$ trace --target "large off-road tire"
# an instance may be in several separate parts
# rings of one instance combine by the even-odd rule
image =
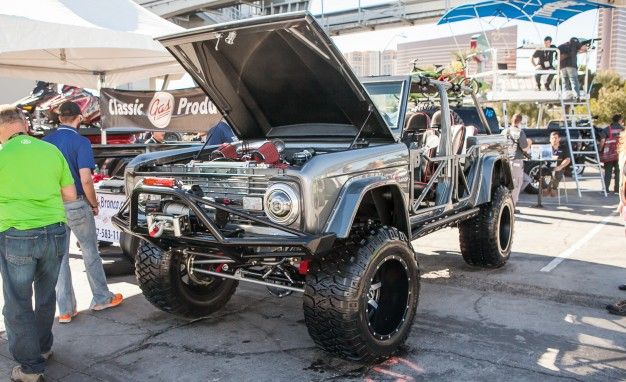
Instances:
[[[513,236],[514,220],[514,207],[510,191],[506,187],[501,185],[494,190],[491,202],[487,203],[480,207],[480,211],[478,215],[459,224],[461,253],[466,263],[470,265],[488,268],[497,268],[505,265],[510,256]]]
[[[368,362],[391,355],[407,338],[414,319],[419,297],[420,282],[419,271],[414,252],[405,235],[394,228],[383,227],[372,231],[357,245],[350,245],[335,253],[312,262],[307,275],[303,305],[305,320],[309,333],[316,344],[327,351],[355,361]]]
[[[235,291],[238,284],[236,280],[225,279],[216,277],[207,277],[205,284],[194,283],[186,269],[186,260],[184,256],[163,251],[159,248],[147,242],[142,242],[138,250],[135,263],[135,272],[140,287],[146,299],[156,307],[166,312],[185,317],[202,317],[221,309],[229,300]]]

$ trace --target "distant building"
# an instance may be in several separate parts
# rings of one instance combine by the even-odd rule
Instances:
[[[412,68],[412,62],[417,59],[417,65],[422,68],[435,65],[449,66],[453,59],[456,52],[466,52],[470,50],[470,43],[473,37],[480,33],[472,33],[441,38],[403,43],[398,44],[396,67],[395,74],[408,74]],[[488,41],[492,48],[497,48],[497,62],[501,68],[511,69],[516,69],[517,26],[512,26],[486,32]],[[485,70],[491,70],[491,63],[488,58],[482,62]],[[477,65],[475,61],[470,62],[470,72],[475,72]]]
[[[598,37],[602,39],[599,43],[599,51],[597,55],[597,69],[604,70],[613,70],[620,74],[623,78],[626,78],[626,9],[621,9],[616,8],[612,9],[601,9],[598,16]]]
[[[351,66],[356,75],[360,77],[383,75],[390,75],[395,73],[396,69],[396,50],[387,50],[383,52],[375,51],[357,51],[344,53],[345,58]]]

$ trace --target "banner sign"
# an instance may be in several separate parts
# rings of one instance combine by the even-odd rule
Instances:
[[[214,105],[200,88],[166,91],[131,91],[102,88],[100,94],[101,125],[103,129],[126,127],[136,127],[154,131],[158,130],[184,132],[206,132],[221,120],[222,116]]]

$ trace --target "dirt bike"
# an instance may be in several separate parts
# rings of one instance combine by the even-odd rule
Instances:
[[[67,101],[75,102],[80,107],[83,118],[83,124],[87,126],[95,126],[97,127],[101,117],[99,107],[99,97],[95,96],[84,89],[68,85],[64,85],[60,96],[50,100],[47,104],[40,106],[47,109],[44,112],[49,123],[55,125],[59,123],[58,112],[60,105]]]
[[[29,129],[33,130],[35,122],[38,118],[37,111],[39,106],[58,96],[58,92],[56,90],[56,85],[54,84],[42,81],[38,81],[36,86],[29,95],[16,101],[15,106],[22,110],[28,119]]]
[[[441,65],[434,65],[434,69],[425,69],[417,66],[418,59],[412,61],[412,66],[411,74],[425,77],[435,79],[439,81],[449,82],[461,86],[465,86],[471,88],[474,93],[478,92],[482,86],[482,83],[473,78],[467,77],[466,68],[464,65],[462,69],[455,71],[450,71]]]

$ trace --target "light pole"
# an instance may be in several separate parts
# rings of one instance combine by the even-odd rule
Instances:
[[[379,76],[383,75],[382,70],[382,56],[386,50],[393,41],[395,38],[399,37],[403,38],[407,38],[407,36],[403,33],[398,33],[390,38],[384,47],[382,51],[379,51],[378,60],[378,74]]]

